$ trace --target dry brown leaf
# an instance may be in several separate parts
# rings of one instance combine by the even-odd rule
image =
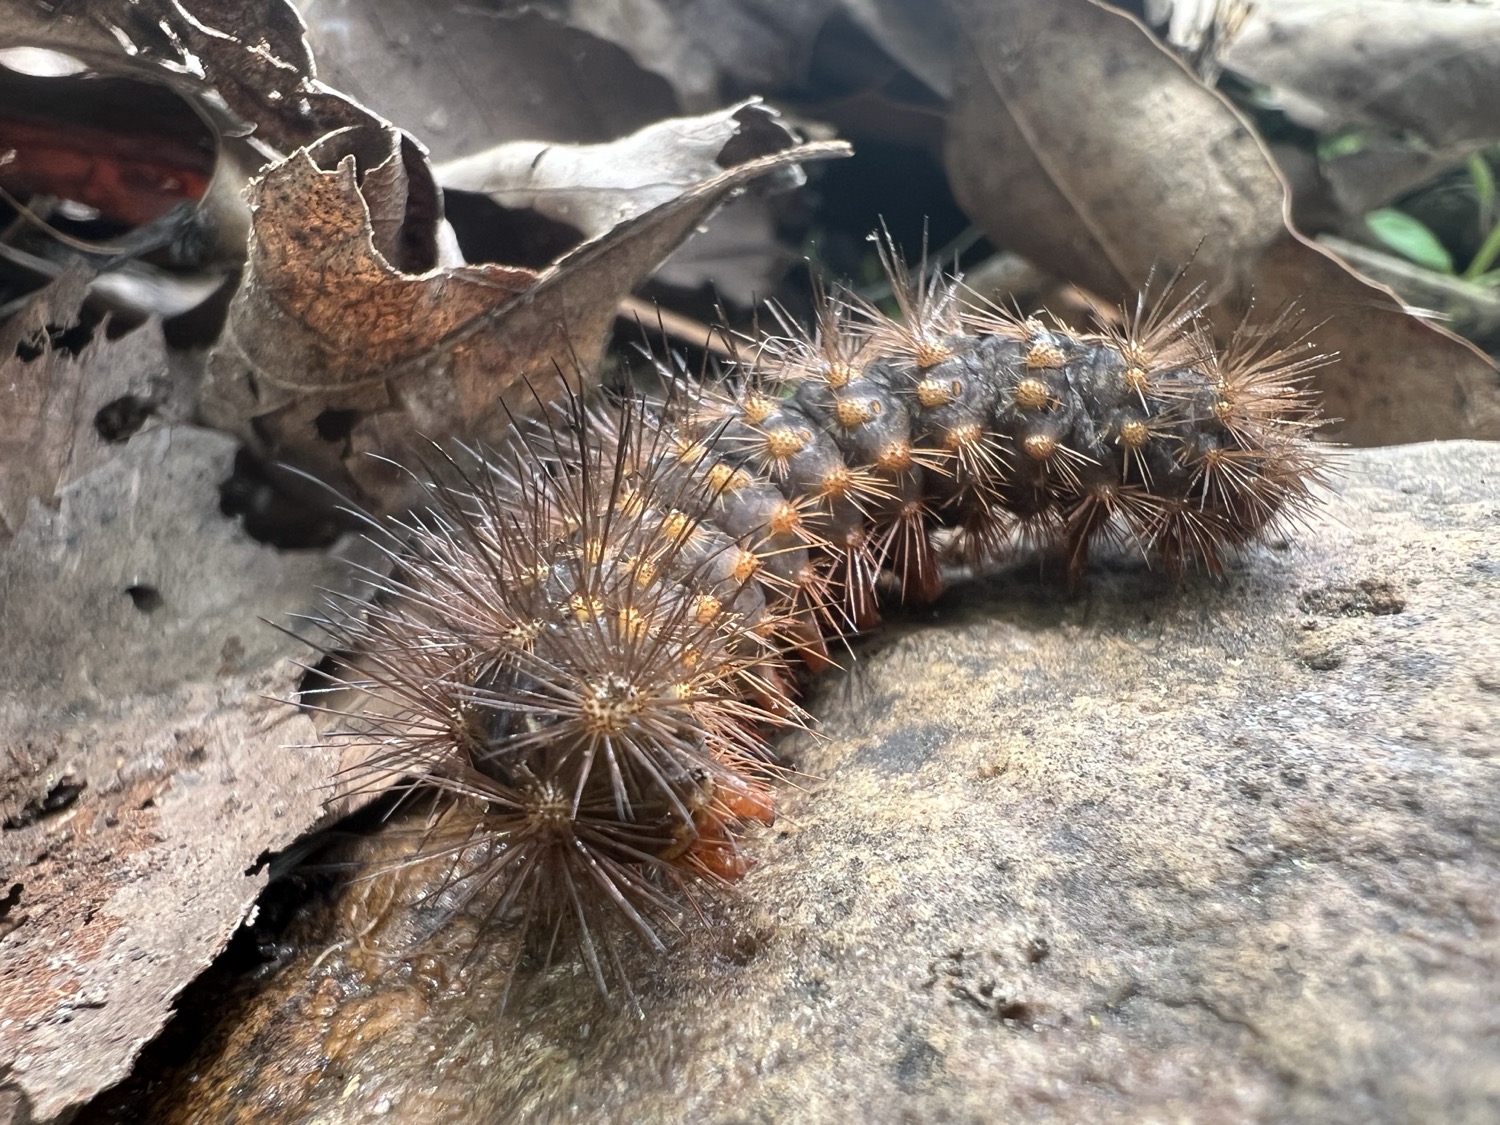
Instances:
[[[1236,318],[1252,295],[1265,308],[1293,299],[1306,310],[1321,349],[1345,352],[1345,361],[1320,371],[1317,382],[1333,413],[1343,419],[1336,436],[1358,445],[1446,438],[1500,436],[1500,389],[1491,363],[1462,340],[1406,315],[1390,291],[1363,281],[1291,231],[1283,221],[1283,187],[1260,143],[1234,110],[1156,43],[1138,21],[1090,0],[949,0],[949,8],[965,32],[948,139],[948,163],[956,196],[972,217],[1001,243],[1115,301],[1131,298],[1157,270],[1192,261],[1191,277],[1206,281]]]
[[[1326,415],[1336,420],[1332,435],[1353,445],[1380,445],[1455,438],[1500,439],[1500,376],[1491,360],[1471,344],[1406,311],[1406,306],[1387,287],[1367,281],[1332,253],[1291,233],[1269,246],[1262,257],[1254,294],[1258,306],[1270,310],[1292,302],[1308,310],[1309,322],[1322,321],[1313,335],[1320,348],[1337,354],[1339,362],[1320,373],[1317,382]]]
[[[368,149],[369,134],[342,132],[272,168],[253,189],[254,229],[245,281],[231,308],[229,323],[211,361],[201,409],[213,425],[242,435],[260,454],[307,470],[374,508],[399,503],[407,479],[387,464],[361,454],[409,455],[426,440],[457,434],[476,441],[500,436],[509,411],[529,409],[536,394],[559,387],[559,374],[592,370],[621,299],[740,186],[803,161],[847,154],[843,144],[797,146],[783,129],[768,137],[764,119],[741,123],[724,153],[746,138],[732,165],[582,245],[542,272],[496,266],[464,266],[406,274],[376,249],[372,213],[387,214],[391,182],[361,178],[362,162],[342,154],[357,144]],[[427,167],[395,158],[396,133],[387,131],[381,166],[400,169],[407,182],[428,176]],[[406,215],[407,226],[432,227],[433,215]]]
[[[955,194],[967,212],[1004,244],[1048,269],[1113,300],[1132,297],[1155,265],[1193,262],[1193,275],[1220,288],[1250,274],[1243,250],[1273,242],[1282,233],[1281,186],[1253,134],[1220,100],[1126,17],[1086,1],[949,0],[969,48],[959,60],[947,156]]]
[[[288,750],[315,739],[308,719],[273,699],[295,689],[298,643],[263,623],[312,608],[314,586],[337,579],[338,564],[318,553],[280,553],[251,541],[218,511],[217,483],[229,474],[236,443],[221,435],[190,427],[156,426],[135,435],[103,464],[62,487],[55,511],[34,501],[20,531],[0,555],[0,745],[0,883],[9,905],[0,914],[0,1081],[38,1120],[50,1120],[125,1076],[140,1047],[156,1035],[171,1014],[173,999],[223,947],[266,882],[258,858],[290,843],[318,819],[333,758],[322,752]]]
[[[380,119],[351,98],[318,80],[300,16],[287,0],[153,0],[167,11],[168,25],[191,57],[200,61],[214,87],[238,117],[255,125],[257,136],[282,151],[310,143],[338,128],[375,125]]]

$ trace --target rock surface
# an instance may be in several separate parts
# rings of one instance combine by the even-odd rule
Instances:
[[[500,1011],[503,956],[462,962],[460,925],[419,962],[390,966],[372,952],[398,924],[381,914],[378,879],[343,897],[339,910],[301,922],[303,949],[265,984],[227,1007],[201,1053],[176,1070],[158,1073],[150,1121],[540,1120],[793,1121],[901,1120],[1494,1122],[1500,1106],[1500,444],[1448,443],[1357,453],[1341,466],[1337,497],[1288,545],[1252,552],[1222,584],[1191,580],[1183,590],[1133,564],[1099,572],[1074,599],[1022,572],[959,588],[932,612],[892,624],[809,702],[822,730],[790,751],[816,782],[788,797],[786,819],[755,848],[762,862],[711,929],[689,932],[665,958],[629,955],[638,1005],[600,999],[576,965],[523,975]]]

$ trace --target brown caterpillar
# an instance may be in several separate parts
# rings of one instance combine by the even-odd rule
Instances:
[[[326,619],[327,651],[359,654],[335,685],[365,697],[344,711],[340,736],[370,749],[360,777],[378,787],[408,777],[443,795],[449,812],[413,858],[449,864],[444,889],[504,922],[517,921],[549,952],[570,932],[601,990],[620,972],[612,937],[620,923],[652,946],[701,895],[737,881],[749,866],[739,843],[747,826],[772,822],[778,766],[767,741],[776,730],[809,722],[795,701],[798,663],[815,671],[829,661],[829,643],[874,623],[879,588],[922,602],[941,592],[943,561],[989,565],[1026,547],[1061,548],[1072,580],[1099,539],[1132,540],[1176,575],[1195,563],[1217,574],[1222,555],[1306,507],[1322,461],[1310,435],[1318,420],[1303,380],[1321,358],[1300,338],[1287,345],[1285,317],[1263,332],[1243,327],[1217,351],[1194,299],[1137,308],[1121,327],[1086,335],[969,301],[955,280],[913,274],[885,253],[902,315],[893,319],[846,293],[822,301],[816,329],[752,341],[725,380],[609,409],[570,402],[514,429],[506,449],[458,452],[425,478],[425,507],[385,528],[390,565],[375,603],[339,602]]]

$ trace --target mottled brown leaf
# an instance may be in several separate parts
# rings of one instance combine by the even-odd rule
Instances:
[[[334,390],[375,378],[426,352],[466,322],[525,291],[536,280],[533,271],[490,265],[456,267],[428,276],[403,273],[374,244],[378,234],[389,252],[388,211],[377,230],[371,215],[381,215],[392,191],[376,179],[383,164],[365,179],[369,194],[360,191],[354,156],[325,157],[334,167],[326,172],[308,150],[299,150],[260,180],[253,194],[256,227],[247,265],[250,278],[230,322],[228,339],[253,366],[260,384],[302,392]],[[301,361],[294,367],[283,362],[290,351]],[[400,142],[393,131],[384,134],[394,148]]]
[[[541,272],[498,266],[448,266],[413,275],[400,270],[375,248],[370,181],[359,162],[333,146],[353,144],[359,133],[339,133],[311,152],[300,152],[270,170],[254,189],[254,234],[245,281],[231,308],[229,325],[211,360],[203,411],[215,425],[242,434],[263,456],[298,465],[375,507],[398,503],[406,479],[364,451],[400,457],[428,439],[456,435],[478,440],[498,437],[511,409],[523,411],[559,387],[559,373],[591,372],[621,299],[737,189],[759,177],[791,168],[799,161],[846,154],[839,144],[799,146],[779,127],[769,136],[763,113],[737,123],[723,153],[745,134],[754,142],[735,154],[735,163],[679,189],[674,197],[622,222]],[[426,165],[403,161],[407,181],[427,178]],[[431,225],[432,215],[406,215],[407,225]],[[398,135],[391,131],[382,165],[389,164]]]

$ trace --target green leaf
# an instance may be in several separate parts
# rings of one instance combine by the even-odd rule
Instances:
[[[1351,129],[1322,138],[1317,147],[1317,154],[1320,160],[1327,162],[1335,160],[1341,157],[1353,155],[1363,151],[1367,143],[1366,133],[1360,129]]]
[[[1455,272],[1452,256],[1428,227],[1414,217],[1391,207],[1370,212],[1364,218],[1372,234],[1393,251],[1420,265],[1437,272],[1451,275]]]

